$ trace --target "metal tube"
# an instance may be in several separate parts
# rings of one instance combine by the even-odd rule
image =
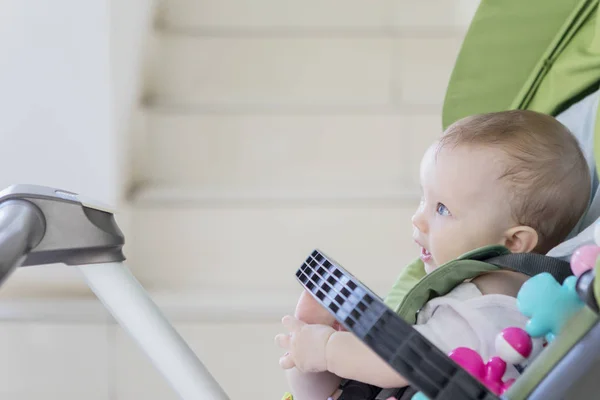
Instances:
[[[33,248],[38,245],[45,233],[45,219],[41,211],[33,203],[23,200],[8,200],[0,203],[0,285],[11,274],[13,270],[23,262],[27,253]]]
[[[191,349],[166,319],[141,285],[124,264],[120,263],[78,265],[90,287],[122,327],[129,333],[151,360],[182,400],[229,400],[228,396]]]

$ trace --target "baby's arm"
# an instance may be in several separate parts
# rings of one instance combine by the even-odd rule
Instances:
[[[516,306],[516,299],[505,295],[482,295],[474,284],[463,284],[458,292],[432,300],[420,313],[420,317],[424,317],[420,324],[414,327],[437,347],[445,353],[457,347],[469,347],[480,353],[485,360],[493,354],[495,338],[500,331],[509,326],[523,327],[527,321]],[[404,387],[407,382],[357,338],[348,332],[338,332],[328,326],[320,325],[307,325],[299,321],[299,325],[292,326],[286,325],[291,334],[282,336],[286,342],[284,346],[290,353],[283,357],[282,368],[291,368],[296,366],[299,371],[329,371],[342,378],[352,379],[382,387]]]
[[[286,374],[291,393],[293,393],[295,400],[309,400],[320,399],[324,400],[333,395],[333,394],[338,388],[341,382],[341,378],[327,371],[314,373],[304,372],[299,371],[297,368],[293,368],[286,371]]]
[[[302,372],[296,368],[291,368],[286,371],[286,376],[290,390],[294,395],[294,400],[303,400],[326,399],[334,393],[338,388],[341,382],[341,378],[328,371],[317,372],[313,373],[309,372]],[[335,322],[335,318],[326,310],[307,292],[303,291],[298,302],[295,312],[295,317],[300,320],[310,324],[316,324],[331,325]]]
[[[407,384],[405,380],[377,355],[351,333],[337,331],[329,326],[314,324],[310,325],[290,316],[283,318],[283,324],[290,333],[278,335],[276,339],[279,346],[289,351],[280,359],[280,365],[285,369],[293,368],[304,373],[317,373],[327,371],[343,378],[358,380],[363,382],[382,387],[401,387]]]
[[[381,358],[355,336],[348,332],[334,332],[328,340],[326,348],[326,357],[327,367],[329,371],[337,375],[345,378],[359,381],[384,388],[397,388],[406,386],[409,383]]]

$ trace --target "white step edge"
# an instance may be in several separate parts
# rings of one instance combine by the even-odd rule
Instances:
[[[275,203],[280,206],[293,205],[340,205],[397,206],[418,201],[421,193],[415,188],[392,191],[372,190],[362,187],[344,190],[335,188],[325,190],[321,188],[295,190],[290,188],[274,189],[269,188],[239,189],[196,188],[183,186],[152,184],[144,184],[136,187],[130,194],[129,200],[134,206],[163,206],[189,204],[201,206],[206,205],[269,205]]]
[[[196,289],[192,291],[173,293],[148,293],[152,299],[162,311],[166,318],[173,323],[202,322],[216,323],[271,322],[279,321],[284,315],[292,313],[296,301],[301,291],[301,286],[295,290],[247,289]],[[27,299],[11,298],[0,299],[0,323],[16,322],[104,324],[115,324],[116,322],[95,296],[74,298],[31,298]]]
[[[337,104],[312,106],[299,104],[251,104],[247,103],[231,104],[212,104],[208,103],[200,104],[191,104],[184,102],[178,102],[172,99],[165,100],[159,96],[145,94],[142,100],[142,111],[150,115],[170,114],[187,115],[197,115],[201,114],[218,115],[251,115],[255,114],[272,115],[295,115],[300,116],[348,114],[357,115],[426,115],[439,116],[442,111],[442,103],[414,104],[399,104],[394,103],[378,105],[347,105]]]
[[[468,24],[440,26],[418,26],[396,27],[392,26],[370,27],[295,27],[291,26],[269,27],[204,27],[180,26],[158,21],[154,26],[155,34],[185,37],[212,38],[331,38],[350,38],[354,37],[361,38],[368,37],[381,38],[433,38],[453,36],[461,37],[465,35],[469,27]]]

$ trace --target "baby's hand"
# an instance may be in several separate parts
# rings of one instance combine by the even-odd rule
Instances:
[[[320,372],[327,371],[326,349],[327,343],[330,337],[335,331],[331,326],[321,325],[310,325],[290,316],[285,316],[282,320],[283,325],[291,333],[277,335],[275,341],[279,346],[287,351],[280,359],[280,366],[284,369],[290,369],[295,367],[301,372]]]

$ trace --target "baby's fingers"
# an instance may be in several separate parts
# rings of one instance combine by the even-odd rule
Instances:
[[[286,334],[278,334],[275,338],[275,343],[280,347],[284,349],[289,350],[290,348],[291,340],[291,336]]]
[[[298,332],[305,324],[305,323],[291,316],[288,315],[284,317],[283,316],[282,323],[287,330],[291,332]]]
[[[280,347],[288,351],[279,359],[279,364],[282,369],[290,369],[295,367],[294,359],[290,355],[289,351],[291,344],[291,336],[288,334],[278,334],[275,338],[275,343]]]
[[[285,353],[279,360],[279,366],[284,369],[290,369],[295,367],[296,365],[294,362],[294,360],[290,354],[291,353]]]
[[[284,369],[290,369],[295,367],[295,364],[293,359],[289,353],[285,353],[280,359],[279,362],[281,368]]]

